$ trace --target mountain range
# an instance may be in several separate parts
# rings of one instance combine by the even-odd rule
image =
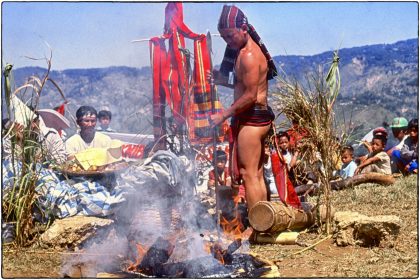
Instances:
[[[380,44],[341,49],[338,50],[341,88],[335,109],[336,116],[342,121],[350,122],[355,131],[363,133],[386,122],[390,123],[393,117],[404,116],[409,120],[418,117],[418,96],[419,86],[418,57],[418,39],[410,39],[390,44]],[[71,69],[60,71],[52,70],[49,76],[60,88],[70,102],[66,115],[70,120],[80,105],[93,105],[97,110],[108,109],[113,113],[111,126],[118,131],[133,133],[152,133],[152,84],[150,67],[137,68],[121,66],[116,66],[105,68]],[[304,83],[307,77],[321,68],[326,72],[333,58],[333,51],[328,51],[320,54],[309,56],[286,55],[272,56],[280,71],[289,78]],[[40,108],[51,108],[60,104],[63,99],[55,88],[52,83],[47,83],[40,99]],[[44,77],[46,68],[36,67],[24,67],[13,70],[15,88],[21,85],[31,76]],[[229,106],[232,101],[232,91],[223,87],[218,87],[218,92],[224,106]],[[24,99],[25,93],[18,93]]]

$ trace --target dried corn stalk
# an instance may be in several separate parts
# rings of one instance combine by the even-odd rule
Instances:
[[[339,158],[340,145],[345,141],[343,134],[337,132],[334,128],[334,113],[332,109],[340,89],[340,78],[338,64],[339,61],[338,52],[334,52],[333,60],[324,81],[321,68],[320,78],[313,76],[308,81],[308,90],[296,82],[292,83],[280,78],[278,81],[278,86],[275,92],[273,92],[279,110],[288,120],[297,124],[302,129],[307,132],[307,136],[300,140],[302,156],[306,161],[310,163],[310,170],[315,173],[320,180],[323,187],[319,201],[327,206],[327,217],[325,227],[326,233],[330,235],[331,225],[331,201],[330,194],[331,188],[329,183],[332,178],[332,173]]]

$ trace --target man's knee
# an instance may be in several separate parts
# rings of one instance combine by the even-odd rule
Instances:
[[[253,172],[248,169],[243,168],[239,168],[241,169],[239,170],[240,174],[243,178],[247,178],[249,179],[253,177],[257,178],[258,177],[256,172]]]

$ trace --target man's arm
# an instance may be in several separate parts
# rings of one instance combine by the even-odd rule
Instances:
[[[49,152],[52,159],[56,161],[57,164],[61,164],[65,162],[67,158],[67,154],[65,146],[63,141],[59,135],[57,131],[52,131],[52,132],[48,134],[45,140],[46,140],[47,147],[48,151]]]
[[[410,161],[413,159],[419,158],[416,150],[410,150],[410,148],[411,140],[406,140],[403,145],[401,149],[401,157],[406,160],[409,161]]]
[[[231,107],[224,111],[224,115],[225,119],[238,114],[244,111],[253,105],[257,100],[258,86],[260,70],[260,66],[258,61],[252,53],[249,52],[241,57],[239,69],[240,69],[240,80],[243,86],[243,92],[241,96],[237,99]]]
[[[212,115],[211,118],[214,127],[215,126],[221,124],[225,120],[244,111],[253,105],[257,101],[258,87],[260,68],[258,61],[251,52],[249,52],[241,57],[239,69],[238,74],[240,75],[239,79],[243,87],[243,91],[240,97],[235,101],[231,107],[227,109],[221,114]]]
[[[356,169],[354,174],[359,174],[361,170],[365,167],[378,161],[380,161],[380,158],[375,156],[371,158],[369,158],[367,159],[360,164]]]

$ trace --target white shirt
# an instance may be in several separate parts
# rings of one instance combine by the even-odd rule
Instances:
[[[90,143],[86,143],[81,137],[80,134],[76,134],[70,137],[65,143],[66,148],[68,155],[72,155],[90,148],[108,148],[112,145],[111,144],[112,141],[110,137],[100,132],[95,132],[95,134],[94,138]]]

